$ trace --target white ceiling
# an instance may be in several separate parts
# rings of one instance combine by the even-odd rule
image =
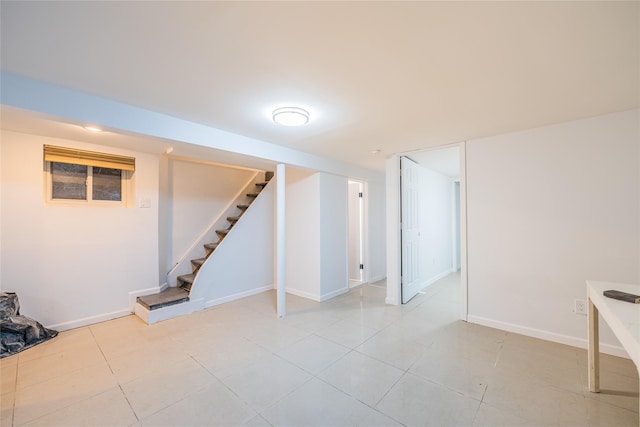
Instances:
[[[451,147],[435,149],[431,149],[407,154],[410,159],[426,168],[433,170],[448,177],[455,179],[460,179],[460,148],[456,146],[457,147]]]
[[[379,170],[384,169],[384,158],[391,154],[640,107],[640,2],[234,2],[0,2],[0,63],[3,70],[274,143]],[[309,109],[312,122],[301,129],[276,126],[268,116],[274,107],[291,104]]]

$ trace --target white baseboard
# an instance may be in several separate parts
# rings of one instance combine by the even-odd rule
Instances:
[[[433,284],[439,280],[445,277],[454,272],[454,270],[452,269],[448,269],[426,280],[422,285],[421,289],[423,289]]]
[[[318,295],[288,287],[287,286],[286,293],[287,293],[312,300],[315,301],[320,302],[322,301],[320,296]]]
[[[141,296],[156,294],[161,292],[168,288],[168,283],[165,282],[159,286],[143,289],[132,291],[128,293],[128,298],[130,310],[132,314],[134,311],[134,306],[138,297]]]
[[[498,329],[523,335],[584,349],[588,349],[588,340],[581,338],[560,334],[528,327],[481,317],[468,314],[467,319],[468,322]],[[623,347],[600,343],[600,351],[607,354],[624,358],[630,358]]]
[[[47,328],[59,331],[63,331],[77,328],[114,319],[117,318],[126,316],[131,315],[131,310],[127,308],[118,311],[92,316],[61,323],[46,326]]]
[[[387,297],[385,299],[385,304],[390,305],[399,305],[399,301],[395,298],[391,298]]]
[[[339,289],[320,296],[320,302],[322,302],[330,299],[343,294],[349,292],[350,289],[348,284],[346,288]]]
[[[371,284],[375,283],[376,282],[381,281],[385,279],[386,279],[386,275],[380,275],[378,276],[371,277],[368,279],[368,283]]]
[[[267,291],[275,289],[273,285],[264,286],[247,291],[242,292],[224,297],[208,301],[204,304],[204,308],[208,308],[239,299],[258,294]]]
[[[350,288],[347,287],[321,295],[314,294],[307,292],[291,288],[287,288],[286,292],[291,294],[319,302],[323,302],[328,300],[339,295],[349,292]]]

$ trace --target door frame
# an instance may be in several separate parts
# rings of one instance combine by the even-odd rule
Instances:
[[[466,164],[466,142],[455,143],[431,147],[410,152],[396,153],[389,157],[386,162],[386,226],[387,248],[387,292],[385,302],[392,305],[401,305],[401,299],[401,202],[400,157],[419,151],[428,151],[454,147],[458,147],[460,155],[460,259],[461,267],[460,271],[461,289],[461,309],[460,318],[467,322],[468,312],[468,279],[467,262],[468,258],[467,247],[467,187]]]
[[[359,185],[359,188],[362,195],[359,199],[359,214],[358,225],[360,229],[359,232],[359,247],[360,262],[363,266],[360,272],[361,279],[352,285],[352,280],[349,276],[349,287],[352,288],[368,283],[368,278],[366,274],[367,265],[366,254],[367,250],[366,233],[366,217],[367,205],[365,197],[366,197],[366,182],[361,180],[349,178],[347,184],[355,183]],[[352,213],[348,209],[348,224],[351,225],[351,217]],[[349,233],[348,244],[350,245],[351,236],[350,227],[349,227]],[[352,261],[349,255],[349,263]],[[349,264],[348,273],[351,266]],[[349,189],[347,192],[349,198]]]

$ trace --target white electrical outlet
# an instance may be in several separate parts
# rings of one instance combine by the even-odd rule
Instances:
[[[587,301],[585,300],[577,299],[575,300],[574,301],[574,313],[577,314],[587,315]]]

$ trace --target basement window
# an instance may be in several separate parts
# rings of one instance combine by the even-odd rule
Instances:
[[[126,206],[128,190],[130,186],[130,177],[135,168],[135,158],[45,145],[44,152],[47,202],[54,204],[98,204],[114,206]]]

